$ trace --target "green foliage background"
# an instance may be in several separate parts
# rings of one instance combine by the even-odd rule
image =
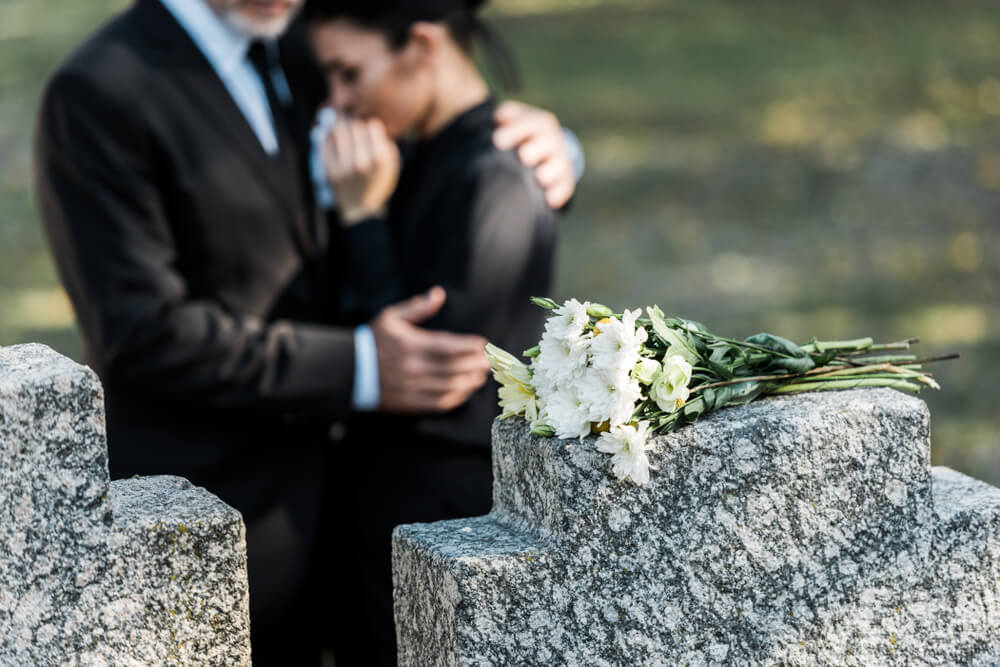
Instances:
[[[920,354],[958,351],[963,359],[933,368],[944,390],[924,393],[932,412],[934,461],[1000,484],[1000,412],[995,405],[1000,357],[1000,4],[989,0],[957,0],[953,2],[751,0],[498,0],[488,15],[515,49],[527,83],[519,98],[552,109],[583,140],[589,167],[571,211],[561,224],[557,295],[601,300],[618,309],[656,303],[668,313],[703,321],[718,333],[740,337],[766,330],[792,339],[921,336]],[[39,228],[32,190],[30,141],[38,99],[46,78],[70,49],[124,3],[119,0],[0,0],[0,345],[39,340],[79,359],[79,343]]]

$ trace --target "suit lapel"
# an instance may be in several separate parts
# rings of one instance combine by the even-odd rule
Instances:
[[[265,151],[246,118],[213,68],[186,32],[174,19],[159,0],[138,0],[134,10],[149,39],[147,43],[162,59],[163,68],[168,76],[184,89],[193,107],[198,109],[220,136],[224,136],[232,147],[251,168],[263,188],[270,193],[286,214],[286,218],[293,227],[300,245],[313,246],[309,232],[298,214],[302,193],[295,164],[287,156],[292,147],[284,147],[279,156],[271,156]]]

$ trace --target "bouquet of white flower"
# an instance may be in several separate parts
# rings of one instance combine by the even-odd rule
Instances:
[[[530,364],[491,344],[486,351],[498,383],[502,418],[524,416],[535,434],[574,439],[598,433],[597,448],[612,455],[612,470],[617,478],[644,484],[649,481],[649,437],[670,432],[719,408],[744,404],[764,395],[868,387],[890,387],[915,393],[923,386],[940,387],[922,368],[923,363],[958,357],[954,354],[925,360],[909,354],[885,354],[906,349],[918,339],[876,345],[871,338],[843,341],[813,341],[802,346],[772,334],[761,333],[741,341],[715,335],[699,323],[678,318],[666,318],[658,306],[647,307],[645,318],[638,309],[616,314],[604,305],[571,299],[560,305],[549,299],[535,298],[534,303],[551,311],[540,344],[524,352]]]

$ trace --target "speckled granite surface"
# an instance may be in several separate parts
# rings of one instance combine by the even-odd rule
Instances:
[[[179,478],[157,477],[109,482],[101,386],[93,372],[39,344],[0,348],[0,646],[0,665],[54,665],[249,664],[249,629],[244,530],[241,515],[210,494]]]
[[[402,665],[482,665],[947,664],[993,664],[1000,656],[1000,490],[946,469],[929,467],[928,413],[921,400],[889,390],[861,390],[770,399],[718,413],[659,441],[660,452],[650,457],[657,468],[647,488],[617,481],[610,475],[607,456],[596,451],[592,442],[536,438],[517,420],[498,421],[494,428],[494,509],[488,517],[399,527],[394,534],[394,567],[400,659]]]

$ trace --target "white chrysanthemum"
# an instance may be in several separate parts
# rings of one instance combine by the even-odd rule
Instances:
[[[578,383],[580,397],[591,422],[600,423],[607,421],[613,426],[630,421],[636,404],[642,397],[641,388],[637,380],[631,376],[630,369],[606,371],[590,367],[583,375]]]
[[[535,359],[532,366],[535,377],[535,384],[543,394],[568,383],[575,382],[579,374],[587,366],[589,334],[572,339],[560,339],[546,335],[542,339],[539,344],[540,353]]]
[[[589,345],[592,334],[583,330],[591,320],[587,312],[588,302],[582,303],[572,298],[554,311],[545,323],[545,330],[539,345],[539,354],[533,362],[534,384],[541,397],[556,390],[560,387],[576,382],[580,372],[587,366]]]
[[[553,310],[554,314],[549,317],[545,324],[545,333],[557,339],[568,340],[580,336],[590,319],[587,309],[591,304],[587,302],[581,303],[574,299],[569,299],[561,306]]]
[[[621,320],[614,317],[602,319],[595,328],[590,348],[592,356],[592,365],[596,368],[607,371],[631,371],[639,361],[642,345],[647,339],[647,333],[644,328],[635,326],[635,319],[642,313],[638,310],[630,311],[626,310]]]
[[[612,455],[612,472],[618,479],[623,480],[627,478],[639,485],[645,485],[649,480],[649,471],[650,467],[647,452],[650,448],[648,440],[650,422],[644,421],[639,423],[637,427],[630,425],[622,425],[612,428],[609,432],[602,434],[597,443],[598,450]]]
[[[591,421],[574,385],[568,385],[546,395],[542,401],[543,421],[553,429],[559,438],[582,438],[590,434]]]

